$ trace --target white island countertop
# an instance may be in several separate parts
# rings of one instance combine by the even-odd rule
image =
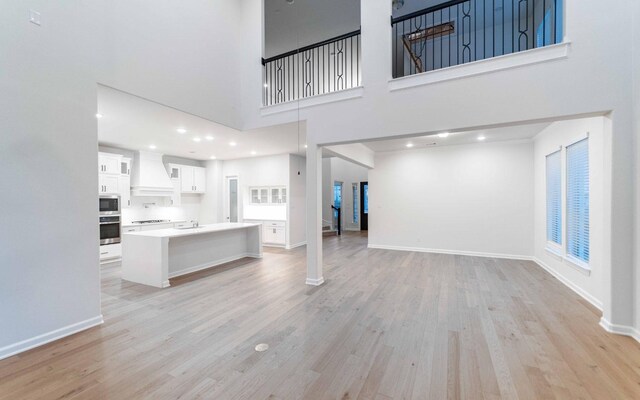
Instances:
[[[247,257],[262,258],[261,223],[221,223],[200,226],[196,228],[172,228],[122,233],[122,278],[132,282],[163,288],[170,286],[169,279],[198,271]]]
[[[261,224],[255,223],[221,223],[217,224],[200,225],[198,228],[172,228],[134,232],[123,233],[123,235],[130,235],[161,238],[173,238],[187,236],[204,234],[208,233],[244,229],[250,227],[258,226]]]

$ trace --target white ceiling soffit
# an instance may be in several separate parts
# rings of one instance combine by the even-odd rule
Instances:
[[[222,160],[291,153],[305,154],[305,123],[300,124],[300,137],[299,141],[297,122],[246,131],[240,131],[163,105],[104,86],[98,86],[98,111],[101,116],[98,121],[98,139],[101,145],[136,150],[149,150],[167,155],[199,160],[218,159]],[[185,129],[186,133],[180,133],[177,129]]]
[[[549,125],[549,123],[536,123],[538,124],[521,125],[488,129],[458,132],[451,132],[447,137],[445,132],[441,132],[445,137],[441,137],[436,133],[434,134],[403,138],[365,142],[363,144],[378,153],[383,152],[415,149],[420,148],[479,143],[511,141],[516,140],[528,140],[532,139]],[[484,136],[484,140],[478,139]]]

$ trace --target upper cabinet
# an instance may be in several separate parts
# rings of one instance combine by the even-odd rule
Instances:
[[[281,187],[249,187],[250,200],[250,204],[258,204],[269,205],[286,204],[287,200],[287,188],[283,186]]]
[[[99,153],[99,194],[119,195],[121,199],[120,203],[123,208],[131,206],[131,166],[132,160],[121,155],[108,153]]]
[[[181,189],[182,193],[204,193],[206,190],[206,169],[201,167],[185,166],[180,166],[180,171]]]
[[[120,162],[120,174],[124,176],[131,176],[131,159],[129,158],[122,158]]]
[[[99,174],[99,194],[104,194],[115,195],[119,194],[119,176],[113,175],[103,174]]]
[[[123,158],[120,162],[120,172],[121,174],[119,178],[119,191],[121,199],[121,203],[122,207],[131,207],[131,158]]]
[[[103,174],[120,175],[121,173],[121,164],[122,156],[118,155],[111,154],[105,153],[99,153],[99,173]]]

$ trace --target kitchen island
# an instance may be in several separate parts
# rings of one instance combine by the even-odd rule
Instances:
[[[170,286],[169,279],[247,257],[262,258],[261,224],[249,223],[222,223],[201,226],[194,228],[178,228],[122,233],[122,278],[128,281],[161,288]]]

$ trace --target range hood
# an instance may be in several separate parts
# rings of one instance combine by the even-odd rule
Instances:
[[[163,155],[156,153],[143,151],[135,152],[134,158],[132,176],[132,196],[150,196],[154,197],[163,196],[171,196],[173,193],[173,185],[166,170],[162,160]]]

